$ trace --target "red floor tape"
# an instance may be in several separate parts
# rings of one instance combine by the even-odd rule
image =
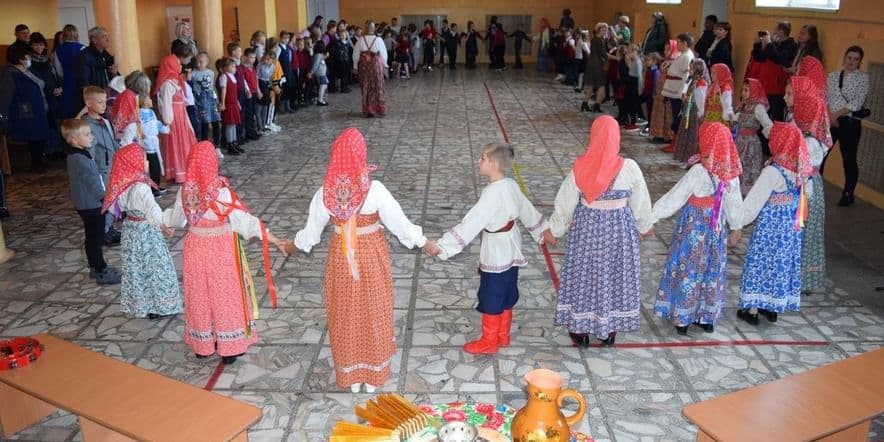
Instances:
[[[214,390],[215,385],[223,372],[225,368],[225,364],[219,360],[218,365],[217,365],[204,388],[205,390],[210,391]]]

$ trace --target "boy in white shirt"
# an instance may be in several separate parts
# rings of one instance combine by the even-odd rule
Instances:
[[[490,184],[483,190],[478,202],[465,216],[462,222],[450,229],[438,242],[428,241],[425,250],[428,255],[437,256],[445,260],[461,252],[477,235],[482,234],[479,262],[480,281],[477,310],[482,313],[482,335],[478,340],[466,343],[463,348],[467,353],[478,354],[496,353],[499,347],[509,347],[510,338],[509,334],[512,321],[512,309],[518,300],[518,267],[528,264],[521,250],[521,234],[514,221],[518,218],[527,229],[535,241],[541,242],[543,233],[547,228],[546,220],[524,195],[515,181],[505,175],[514,157],[514,151],[510,145],[502,143],[490,143],[485,148],[479,160],[479,175],[489,178]]]

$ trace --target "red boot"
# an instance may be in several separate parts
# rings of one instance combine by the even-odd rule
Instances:
[[[492,354],[498,352],[498,335],[503,314],[497,315],[482,314],[482,335],[478,340],[466,343],[463,347],[464,351],[473,354]]]
[[[506,309],[500,316],[500,326],[498,332],[498,347],[508,347],[510,344],[510,335],[512,320],[512,309]]]

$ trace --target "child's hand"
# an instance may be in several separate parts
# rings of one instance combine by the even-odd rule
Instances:
[[[441,250],[437,244],[435,240],[427,240],[423,248],[424,253],[428,256],[433,257],[438,256],[441,252]]]
[[[649,229],[648,231],[642,234],[640,232],[640,239],[642,240],[655,237],[655,233],[653,229]]]
[[[288,255],[293,254],[297,252],[297,248],[293,242],[294,241],[288,240],[286,240],[277,245],[280,247],[284,254]]]
[[[543,232],[542,241],[543,244],[554,245],[558,242],[557,241],[556,237],[552,234],[551,229],[548,228]]]
[[[219,107],[219,111],[223,112],[223,110],[224,112],[226,107],[224,103],[221,103]]]
[[[742,238],[742,231],[740,230],[735,230],[730,233],[729,238],[729,246],[734,247],[738,245]]]
[[[171,227],[167,226],[161,226],[161,230],[163,234],[166,238],[170,238],[174,235],[175,229]]]

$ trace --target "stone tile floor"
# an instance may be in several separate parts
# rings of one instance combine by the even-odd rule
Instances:
[[[393,374],[383,391],[398,391],[419,402],[438,402],[467,399],[524,405],[522,374],[538,366],[562,372],[570,387],[582,390],[591,407],[579,428],[601,441],[690,440],[697,430],[680,416],[683,405],[790,375],[884,345],[882,302],[871,287],[883,285],[880,249],[884,212],[862,203],[845,210],[833,206],[838,189],[829,189],[829,279],[825,293],[804,297],[802,312],[782,315],[780,322],[752,327],[734,320],[745,243],[729,256],[730,286],[725,314],[712,335],[694,331],[685,339],[652,313],[654,295],[672,231],[672,219],[657,224],[657,236],[642,243],[643,285],[643,323],[640,332],[618,336],[618,342],[660,343],[698,340],[773,339],[828,342],[825,346],[785,346],[604,349],[572,349],[566,331],[551,325],[555,294],[544,259],[537,245],[525,244],[529,265],[521,271],[522,299],[514,317],[513,346],[489,357],[464,354],[459,347],[478,332],[479,314],[473,310],[478,244],[449,262],[430,260],[391,241],[395,284],[395,313],[398,351],[393,360]],[[380,167],[373,176],[386,184],[412,219],[433,238],[458,221],[476,199],[483,184],[476,174],[476,158],[485,143],[502,137],[489,94],[517,151],[518,168],[531,198],[545,213],[573,159],[584,151],[590,118],[576,111],[580,96],[530,71],[508,71],[503,74],[461,70],[436,72],[388,84],[389,115],[381,120],[361,118],[358,93],[330,95],[328,108],[312,108],[278,118],[285,131],[246,146],[248,154],[224,159],[223,170],[246,202],[275,232],[291,235],[304,223],[310,197],[322,181],[329,144],[344,126],[358,126],[368,139],[370,160]],[[80,220],[68,202],[67,181],[61,166],[44,175],[17,174],[8,181],[9,206],[15,216],[4,222],[8,246],[19,253],[13,261],[0,267],[0,336],[49,332],[94,350],[202,388],[219,362],[216,358],[198,361],[181,341],[181,317],[153,321],[127,318],[118,311],[118,287],[97,287],[86,275]],[[273,268],[280,291],[280,308],[271,311],[267,297],[259,324],[260,342],[234,365],[224,368],[214,391],[263,407],[264,417],[250,432],[250,440],[322,441],[338,419],[355,420],[353,407],[370,396],[346,392],[335,385],[321,292],[327,244],[321,244],[310,256],[273,256]],[[623,137],[623,153],[641,164],[654,199],[665,193],[684,171],[644,137],[628,134]],[[14,437],[20,440],[61,441],[80,439],[74,417],[60,412]],[[179,267],[183,233],[168,242]],[[848,228],[856,219],[873,228],[861,232]],[[106,249],[108,262],[119,263],[119,249]],[[551,249],[557,271],[564,243]],[[870,439],[884,438],[884,425],[875,424]],[[163,206],[171,205],[174,191],[160,199]],[[261,259],[258,247],[250,247],[252,260]]]

